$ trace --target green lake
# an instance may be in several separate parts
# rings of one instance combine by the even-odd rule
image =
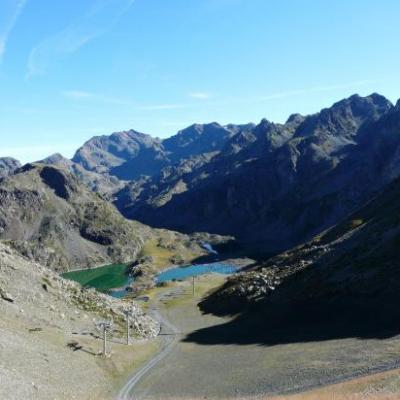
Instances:
[[[103,292],[107,292],[115,288],[126,286],[129,282],[130,278],[127,273],[130,264],[114,264],[90,269],[73,271],[62,274],[64,278],[75,281],[86,287],[91,287]]]

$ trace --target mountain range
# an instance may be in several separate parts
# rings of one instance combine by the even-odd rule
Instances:
[[[193,125],[164,140],[131,130],[92,138],[78,149],[71,161],[57,154],[39,162],[69,172],[88,192],[97,192],[106,200],[113,203],[124,217],[154,227],[189,233],[201,231],[235,236],[244,249],[264,257],[284,251],[300,244],[338,223],[380,192],[400,174],[400,103],[394,105],[379,93],[364,97],[354,95],[307,117],[293,113],[283,125],[263,119],[259,124],[223,125],[216,123]],[[6,181],[18,175],[18,163],[9,159],[1,159],[2,175],[10,175]]]
[[[165,140],[154,139],[149,136],[130,131],[91,139],[74,155],[73,161],[91,172],[120,179],[125,183],[119,190],[113,190],[114,203],[123,215],[150,225],[189,233],[199,231],[233,235],[246,246],[271,254],[293,247],[336,223],[363,204],[399,174],[399,141],[400,105],[395,106],[381,95],[373,94],[366,97],[354,95],[310,116],[293,115],[282,125],[263,120],[257,125],[251,124],[222,126],[216,123],[192,126]]]

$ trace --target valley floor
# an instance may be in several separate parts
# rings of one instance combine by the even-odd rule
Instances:
[[[235,398],[312,400],[317,399],[389,399],[400,398],[400,373],[396,370],[400,365],[400,336],[387,339],[362,339],[353,338],[308,342],[296,342],[274,345],[256,343],[235,344],[235,337],[238,333],[229,326],[230,319],[201,314],[197,304],[207,291],[223,282],[224,278],[219,276],[203,276],[197,279],[196,296],[192,297],[192,290],[190,281],[177,283],[167,288],[156,288],[149,293],[152,299],[149,303],[150,311],[156,309],[177,328],[178,338],[171,351],[147,373],[129,390],[126,398],[151,400],[180,399],[216,399]],[[162,334],[165,341],[171,341],[176,335],[171,329],[164,327]],[[259,325],[259,329],[268,329],[268,320]],[[209,340],[195,340],[209,334],[214,336]]]

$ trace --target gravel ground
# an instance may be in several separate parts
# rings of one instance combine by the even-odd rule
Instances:
[[[157,350],[159,340],[147,341],[139,341],[133,346],[120,345],[121,339],[117,332],[109,347],[112,355],[106,359],[100,356],[102,342],[97,338],[83,334],[87,332],[94,332],[94,320],[113,317],[117,327],[121,312],[122,303],[107,296],[90,291],[82,290],[77,284],[62,279],[48,269],[24,259],[9,248],[0,244],[0,400],[53,400],[90,399],[101,400],[114,398],[115,389],[131,370],[139,366]],[[139,308],[135,306],[135,315],[132,319],[135,328],[145,332],[144,337],[154,337],[158,332],[158,324],[141,312]],[[73,342],[77,345],[75,349],[68,345]]]
[[[303,391],[313,388],[396,367],[400,358],[400,337],[382,340],[361,340],[354,338],[268,346],[260,345],[256,343],[244,345],[226,344],[223,335],[230,335],[234,333],[221,330],[220,344],[207,345],[184,341],[185,337],[194,331],[226,323],[230,318],[221,318],[201,314],[196,305],[203,293],[212,286],[222,282],[223,278],[206,276],[198,279],[197,297],[193,299],[190,295],[190,286],[188,282],[179,284],[186,287],[186,295],[180,295],[177,299],[170,288],[157,304],[161,311],[179,330],[181,339],[173,351],[147,374],[135,387],[134,398],[150,400],[173,399],[214,399],[256,397],[264,398],[278,394],[286,394]]]

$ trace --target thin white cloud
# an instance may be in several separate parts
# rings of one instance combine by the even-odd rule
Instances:
[[[190,94],[189,92],[189,97],[194,98],[192,99],[204,100],[208,99],[212,96],[208,93],[204,92],[191,92]]]
[[[25,106],[5,106],[7,107],[2,107],[0,111],[9,112],[14,112],[26,114],[39,114],[47,112],[47,110],[35,107]]]
[[[334,85],[320,86],[302,89],[296,90],[277,93],[252,99],[252,101],[260,102],[278,99],[287,98],[291,97],[304,95],[321,92],[327,92],[339,90],[344,89],[348,89],[365,86],[376,83],[376,81],[368,80],[358,81],[341,84]]]
[[[157,105],[150,105],[137,107],[141,110],[150,110],[148,111],[155,110],[153,111],[159,110],[163,110],[180,109],[189,107],[188,105],[184,104],[161,104]]]
[[[224,106],[232,104],[242,104],[261,103],[270,101],[283,99],[300,96],[309,95],[314,93],[325,92],[333,92],[338,90],[351,89],[355,89],[361,87],[377,84],[377,81],[371,80],[363,80],[361,81],[357,81],[340,84],[313,87],[288,91],[277,92],[263,96],[253,97],[234,97],[222,99],[221,101],[209,102],[208,101],[207,105],[212,106]]]
[[[88,12],[73,21],[66,27],[62,30],[47,38],[33,48],[29,56],[27,77],[45,74],[51,64],[77,51],[83,46],[92,40],[104,34],[112,28],[122,15],[126,13],[135,0],[98,0]]]
[[[63,91],[62,94],[65,97],[72,99],[86,99],[94,97],[95,96],[91,93],[84,91],[74,90],[70,90],[72,91]]]
[[[129,107],[133,110],[148,111],[159,111],[166,110],[189,109],[213,106],[217,107],[230,105],[259,103],[299,96],[309,95],[320,92],[330,92],[339,90],[356,88],[375,84],[378,82],[371,80],[358,81],[334,85],[318,86],[314,87],[274,93],[268,95],[255,97],[235,97],[222,99],[218,101],[179,103],[151,104],[147,105],[140,104],[136,101],[91,92],[84,90],[70,90],[62,91],[61,95],[68,99],[76,101],[84,101],[97,102],[114,105]],[[204,92],[194,92],[189,95],[195,99],[199,99],[203,100],[208,99],[210,95]]]
[[[136,102],[126,99],[114,97],[96,93],[88,92],[84,90],[66,90],[61,92],[61,95],[66,98],[71,100],[82,101],[100,102],[101,103],[116,105],[130,107],[130,108],[142,111],[149,111],[172,110],[191,107],[191,105],[187,104],[168,104],[140,105]]]
[[[1,62],[5,53],[7,44],[8,38],[12,30],[15,25],[20,14],[26,4],[27,0],[2,0],[0,7],[0,16],[1,14],[0,23],[0,62]]]
[[[12,157],[17,159],[23,163],[32,162],[45,158],[52,154],[57,153],[61,153],[70,158],[81,144],[79,143],[66,143],[64,144],[45,145],[29,146],[21,146],[1,148],[1,156],[7,156]]]
[[[95,93],[90,92],[83,90],[67,90],[61,92],[61,95],[66,98],[71,100],[82,101],[87,101],[118,105],[132,107],[138,107],[137,103],[128,99],[114,97],[106,95]]]
[[[189,107],[189,105],[183,104],[165,104],[145,105],[141,105],[131,100],[122,98],[113,97],[106,95],[94,93],[83,90],[68,90],[60,92],[63,97],[71,100],[82,101],[100,102],[103,103],[117,105],[130,107],[133,109],[144,111],[170,110],[175,109],[180,109]]]

